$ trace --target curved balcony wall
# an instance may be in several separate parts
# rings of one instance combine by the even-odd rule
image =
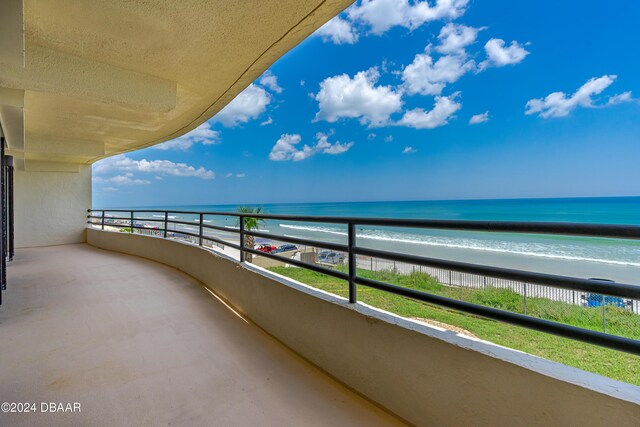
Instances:
[[[178,269],[196,278],[245,316],[297,353],[349,387],[413,424],[450,426],[467,425],[485,426],[506,425],[599,425],[640,426],[640,388],[492,344],[420,324],[362,304],[349,304],[346,300],[317,290],[249,264],[244,264],[202,248],[180,242],[147,236],[87,229],[87,242],[96,247],[151,259]]]

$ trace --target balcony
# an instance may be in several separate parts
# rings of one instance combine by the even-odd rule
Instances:
[[[0,414],[0,425],[95,425],[109,419],[109,424],[132,425],[399,425],[399,420],[339,383],[297,355],[222,301],[198,281],[166,265],[81,244],[19,250],[8,271],[11,281],[0,316],[0,335],[2,342],[0,381],[3,401],[30,402],[41,402],[80,402],[81,413]]]
[[[0,414],[12,424],[92,424],[108,418],[119,424],[298,424],[367,425],[411,423],[417,425],[497,425],[523,419],[533,426],[541,423],[599,425],[615,420],[616,425],[637,425],[640,388],[479,340],[460,333],[405,318],[318,290],[200,244],[199,239],[164,238],[164,234],[147,236],[135,220],[125,232],[102,230],[101,219],[86,230],[87,244],[18,249],[9,269],[10,286],[5,292],[0,327],[4,347],[0,377],[4,395],[19,401],[81,403],[82,413]],[[348,251],[355,254],[357,246],[349,245]],[[306,262],[289,259],[303,267]]]
[[[637,331],[607,323],[608,304],[626,316],[640,311],[638,286],[581,278],[492,268],[486,257],[463,263],[358,246],[356,225],[385,224],[385,220],[342,221],[348,231],[346,241],[317,243],[280,235],[284,242],[315,246],[347,255],[317,257],[312,261],[262,253],[245,243],[244,237],[265,238],[260,231],[207,226],[202,213],[190,213],[191,221],[172,222],[167,212],[154,220],[140,220],[134,212],[121,212],[107,220],[93,212],[87,229],[86,207],[92,206],[92,164],[99,159],[172,140],[205,123],[268,69],[275,61],[351,4],[351,0],[282,0],[263,2],[196,1],[80,2],[3,0],[0,4],[0,266],[0,386],[1,402],[15,402],[17,413],[0,412],[0,425],[382,425],[403,424],[447,426],[544,425],[640,425],[640,388],[474,337],[422,316],[419,320],[371,306],[362,288],[498,323],[633,355],[640,353]],[[517,282],[517,313],[480,305],[458,298],[386,282],[362,271],[362,258],[433,269],[428,273],[449,272],[445,290],[458,289],[468,275],[473,289],[479,276]],[[561,290],[552,302],[601,305],[596,330],[552,321],[527,313],[527,298],[543,286]],[[252,264],[247,256],[309,270],[342,281],[341,293],[330,293],[277,273],[268,263]],[[568,234],[640,238],[638,228],[563,227]],[[505,232],[528,232],[530,225],[502,224],[497,228]],[[419,220],[403,226],[460,226]],[[218,232],[235,233],[235,244],[218,237]],[[537,224],[535,232],[558,232],[554,227]],[[71,405],[72,412],[42,410],[46,408]],[[493,231],[476,222],[474,230]]]

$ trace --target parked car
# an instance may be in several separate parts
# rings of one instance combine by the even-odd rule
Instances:
[[[584,307],[601,307],[603,304],[603,297],[604,299],[604,304],[607,306],[612,306],[622,308],[627,308],[632,305],[632,301],[630,300],[625,301],[623,298],[611,296],[604,296],[600,294],[596,294],[590,293],[591,294],[582,295],[581,298],[584,301],[583,304]]]
[[[297,250],[297,246],[296,246],[292,244],[285,244],[276,248],[272,253],[279,253],[293,251]]]
[[[623,298],[611,296],[605,296],[601,294],[590,293],[582,296],[581,297],[583,304],[581,304],[585,307],[602,307],[604,302],[604,306],[612,306],[620,308],[632,308],[633,300],[624,300]],[[614,283],[614,281],[607,279],[593,278],[588,279],[605,283]]]
[[[261,244],[257,246],[256,250],[266,253],[270,253],[274,252],[277,248],[276,246],[269,244]]]
[[[318,262],[333,264],[342,264],[345,259],[345,255],[342,253],[338,253],[331,251],[327,250],[323,250],[318,253]]]

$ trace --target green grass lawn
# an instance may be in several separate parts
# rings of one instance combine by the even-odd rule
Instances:
[[[491,320],[420,302],[374,289],[358,286],[358,301],[389,311],[404,317],[428,319],[462,328],[485,340],[629,383],[640,385],[640,357]],[[508,290],[489,287],[483,289],[468,289],[445,286],[427,274],[418,272],[408,275],[402,275],[391,272],[376,272],[358,269],[358,276],[374,279],[417,290],[520,313],[524,311],[523,296]],[[527,314],[533,316],[594,330],[602,331],[602,308],[587,308],[541,298],[527,298]],[[348,297],[348,289],[345,281],[300,268],[275,267],[270,270],[319,289],[344,297]],[[640,316],[620,308],[606,306],[607,332],[640,340]]]

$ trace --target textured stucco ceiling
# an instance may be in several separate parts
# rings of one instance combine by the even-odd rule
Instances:
[[[75,165],[91,163],[103,157],[144,147],[177,137],[193,129],[219,111],[277,59],[350,4],[350,0],[129,0],[2,0],[0,6],[0,66],[0,120],[8,140],[9,150],[25,168],[73,170]]]

